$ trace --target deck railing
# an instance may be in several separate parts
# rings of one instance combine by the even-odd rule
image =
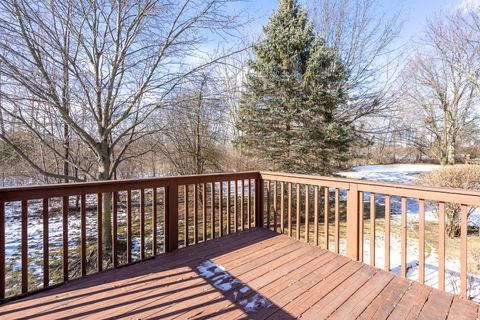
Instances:
[[[468,209],[480,206],[480,192],[413,186],[357,180],[270,172],[247,172],[130,180],[5,188],[0,189],[0,299],[4,301],[58,285],[72,279],[152,258],[156,255],[254,227],[265,227],[375,266],[381,266],[389,271],[398,266],[400,275],[406,277],[408,273],[409,213],[409,203],[418,204],[418,218],[415,226],[418,250],[418,281],[425,283],[426,208],[438,211],[438,225],[434,226],[438,243],[438,289],[445,290],[446,230],[446,204],[459,204],[461,226],[458,261],[459,294],[467,298],[469,288],[467,254],[469,232],[467,222]],[[391,261],[393,241],[400,245],[400,259],[397,264]],[[103,233],[104,215],[111,215],[112,232]],[[399,241],[391,236],[398,230]]]

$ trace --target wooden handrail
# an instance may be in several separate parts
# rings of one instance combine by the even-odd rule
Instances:
[[[59,218],[62,217],[60,246],[58,252],[60,264],[55,268],[64,271],[57,280],[61,283],[71,280],[69,249],[71,245],[70,230],[71,211],[79,210],[80,239],[76,246],[80,248],[79,264],[80,268],[79,277],[86,276],[88,272],[92,272],[88,265],[94,263],[97,271],[101,271],[106,267],[115,267],[148,259],[158,253],[174,251],[181,246],[187,246],[201,241],[206,241],[222,235],[250,228],[263,223],[260,212],[262,200],[258,195],[261,184],[259,172],[226,173],[93,182],[12,187],[0,188],[0,301],[5,301],[39,291],[30,287],[28,269],[30,240],[28,234],[31,206],[31,201],[39,201],[43,203],[40,216],[35,222],[43,224],[43,275],[40,290],[56,286],[49,277],[52,262],[59,259],[49,259],[51,254],[49,227],[52,199],[62,199]],[[20,242],[20,284],[6,282],[5,229],[7,216],[13,214],[11,204],[21,203],[21,214],[18,219],[21,225]],[[125,262],[119,261],[119,213],[122,209],[125,216],[122,222],[126,226],[123,236],[126,240]],[[102,225],[107,214],[111,215],[112,230],[110,234],[112,245],[107,247]],[[87,232],[87,224],[91,224],[91,218],[97,221],[97,229],[89,236]],[[242,185],[242,195],[246,194],[246,198],[236,195],[232,195],[230,186],[234,182],[236,191]],[[88,261],[88,250],[95,249],[97,254],[95,261]],[[139,235],[139,252],[133,252],[134,236]],[[87,248],[87,237],[94,238],[96,242],[95,248]],[[163,239],[158,244],[157,225],[163,230]],[[242,215],[241,219],[230,219],[232,214],[240,211]],[[72,207],[71,198],[78,198],[79,208]],[[241,205],[241,210],[233,209],[232,204]],[[139,193],[138,199],[134,199],[135,192]],[[181,207],[185,215],[178,214]],[[133,217],[138,209],[138,218]],[[119,207],[120,201],[124,204],[123,208]],[[19,287],[22,291],[15,291],[15,287]],[[105,265],[105,258],[111,261]],[[120,193],[125,194],[121,201]],[[232,220],[236,222],[235,226],[231,225]],[[147,221],[147,214],[152,217]],[[235,201],[230,201],[233,196]]]
[[[97,218],[98,228],[92,236],[97,238],[96,250],[99,254],[95,262],[97,271],[148,259],[158,254],[253,227],[265,227],[322,246],[326,249],[345,254],[353,260],[363,261],[364,252],[369,249],[371,264],[376,265],[375,244],[378,240],[374,232],[370,234],[370,247],[364,245],[365,234],[364,219],[370,219],[370,229],[376,230],[376,194],[385,195],[385,269],[390,271],[390,202],[392,197],[401,197],[401,274],[405,277],[407,266],[407,198],[420,202],[419,226],[425,228],[425,201],[439,202],[439,288],[443,290],[445,282],[445,203],[454,203],[460,205],[462,218],[460,242],[460,295],[467,297],[467,208],[480,206],[480,192],[463,190],[398,184],[351,179],[271,172],[250,172],[228,173],[65,184],[0,188],[0,300],[5,301],[12,297],[19,297],[37,290],[30,290],[28,280],[28,237],[30,202],[40,200],[38,223],[43,223],[43,268],[46,272],[40,282],[43,288],[54,287],[49,278],[49,271],[53,268],[52,261],[59,261],[64,273],[59,282],[70,281],[68,250],[70,241],[69,232],[70,211],[79,210],[80,240],[80,278],[92,270],[88,267],[87,222]],[[21,292],[13,290],[5,277],[5,231],[5,216],[12,213],[10,203],[18,203],[20,208],[21,242],[21,283],[15,285]],[[61,257],[50,259],[49,223],[50,205],[53,198],[62,199],[60,211],[62,219]],[[107,248],[103,245],[107,240],[102,233],[102,216],[112,214],[112,248]],[[425,282],[425,250],[419,249],[419,282]],[[140,221],[140,252],[133,252],[134,229],[136,221]],[[421,247],[425,245],[425,230],[420,230],[418,242]],[[70,203],[70,197],[78,197],[81,206],[76,209]],[[364,197],[370,193],[370,210],[366,213]],[[102,252],[107,255],[112,255],[111,264],[104,264]],[[126,247],[125,262],[120,259],[119,250]],[[126,245],[118,246],[119,236],[126,240]],[[120,236],[118,227],[122,222],[126,227]],[[140,195],[139,200],[135,198],[137,190]],[[118,212],[124,212],[122,220]],[[136,209],[140,216],[135,219]]]
[[[392,208],[390,204],[392,197],[400,197],[401,207],[400,213],[401,219],[400,243],[401,251],[400,275],[407,277],[408,226],[407,215],[407,199],[419,202],[419,229],[418,243],[420,247],[419,252],[419,281],[425,283],[425,201],[438,203],[439,209],[438,249],[439,263],[438,286],[439,290],[445,290],[445,242],[446,222],[445,217],[448,213],[446,209],[446,203],[454,204],[459,207],[461,224],[459,262],[459,294],[463,297],[468,297],[467,249],[468,241],[468,231],[467,224],[469,207],[480,207],[480,192],[468,190],[432,187],[370,181],[355,179],[314,176],[299,174],[268,172],[260,172],[260,178],[268,185],[262,190],[267,190],[266,198],[267,206],[266,213],[267,228],[276,230],[278,225],[271,225],[270,221],[276,221],[278,203],[271,204],[271,199],[280,198],[287,203],[289,212],[287,234],[298,238],[303,233],[303,239],[308,242],[310,238],[316,239],[313,244],[319,244],[318,237],[321,229],[314,225],[314,234],[311,238],[310,218],[312,213],[306,204],[303,215],[299,214],[302,207],[302,201],[308,203],[311,191],[310,186],[316,186],[313,197],[319,197],[323,199],[324,207],[323,213],[319,212],[318,203],[314,211],[313,221],[322,221],[319,215],[323,214],[323,247],[330,250],[339,251],[340,242],[344,240],[346,244],[344,253],[353,260],[363,261],[364,252],[368,249],[371,265],[376,265],[375,244],[378,240],[376,234],[377,206],[376,195],[385,196],[385,249],[384,266],[386,270],[391,271],[390,253],[391,239],[390,217]],[[345,219],[346,230],[344,239],[339,239],[339,190],[343,190],[346,194]],[[365,236],[364,219],[370,219],[369,248],[364,247]],[[364,197],[370,193],[369,211],[364,217]],[[271,192],[278,193],[276,186],[279,182],[283,188],[279,197],[277,193],[272,197]],[[291,217],[292,202],[296,209],[296,216]],[[288,184],[288,194],[284,193],[284,184]],[[333,238],[333,249],[331,245],[332,240],[331,227],[334,227]],[[332,213],[332,200],[336,204]],[[323,197],[320,189],[324,190]]]

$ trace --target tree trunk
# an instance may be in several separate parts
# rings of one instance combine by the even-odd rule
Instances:
[[[102,211],[103,217],[102,221],[103,225],[102,234],[104,247],[104,251],[106,254],[110,254],[112,246],[112,221],[111,213],[112,193],[104,193],[103,196]],[[104,151],[100,159],[99,164],[99,180],[111,180],[110,169],[111,171],[111,161],[110,152],[107,144],[103,143],[102,151]]]
[[[454,165],[455,163],[455,147],[453,142],[449,142],[447,148],[447,164],[450,165]]]

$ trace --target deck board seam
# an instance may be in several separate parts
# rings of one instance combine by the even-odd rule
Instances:
[[[56,309],[64,308],[70,304],[77,302],[82,299],[87,297],[82,296],[72,300],[69,299],[67,303],[60,305],[52,306],[51,308],[40,310],[32,315],[32,316],[45,313],[50,312]],[[196,254],[195,255],[182,257],[187,260],[175,260],[175,261],[170,268],[173,269],[185,264],[192,263],[195,261],[204,259]],[[137,280],[142,279],[148,278],[149,274],[145,274],[139,278],[133,279],[128,279],[124,284],[129,284]],[[254,238],[249,240],[261,239],[265,234],[261,234],[255,235],[254,232],[248,232],[250,236],[251,233]],[[129,273],[125,274],[134,277],[140,270],[136,270]],[[258,242],[251,244],[254,245],[268,241],[266,240],[271,240],[273,238],[268,238]],[[218,254],[218,252],[211,252],[206,256],[214,256]],[[239,251],[228,252],[225,256],[231,255]],[[230,243],[227,243],[229,247],[230,245],[234,246],[236,245],[235,241]],[[152,263],[152,259],[148,261],[144,262],[144,264],[148,264]],[[95,280],[99,279],[92,279],[93,285],[96,285]],[[248,248],[250,246],[246,246],[241,248],[240,250]],[[115,286],[110,286],[104,289],[110,289]],[[146,283],[139,286],[140,288],[146,285]],[[56,300],[52,300],[52,304],[58,301]],[[238,236],[236,235],[229,239],[233,239]],[[216,244],[223,241],[218,241],[214,244]],[[248,243],[247,239],[244,240]],[[92,276],[96,276],[93,273]],[[152,289],[149,293],[153,290],[156,289]],[[213,243],[210,245],[213,246]],[[70,289],[74,290],[75,288]]]
[[[260,275],[251,281],[254,281],[266,275],[268,275],[269,272],[273,272],[290,263],[297,257],[293,256],[290,260],[284,262],[283,264],[277,265],[272,269],[271,269]],[[256,292],[269,285],[279,280],[288,276],[288,272],[287,274],[283,274],[276,278],[271,279],[270,281],[264,284],[257,288],[251,288]],[[320,255],[312,256],[312,258],[306,261],[305,264],[311,263],[313,261],[327,254],[327,251],[321,250],[322,252]],[[224,310],[234,305],[234,303],[233,302],[220,309]],[[253,293],[254,292],[250,292],[249,294],[241,298],[246,299],[250,297]],[[297,250],[297,251],[301,249],[308,247],[305,245]],[[280,257],[274,260],[280,259],[283,257]],[[313,247],[309,249],[315,249]],[[324,263],[328,263],[328,260],[327,262]],[[202,314],[203,312],[199,313]]]
[[[385,285],[370,301],[359,313],[359,317],[369,306],[383,291],[395,278],[395,276],[393,276]],[[331,318],[332,315],[339,309],[348,302],[349,299],[363,287],[364,286],[361,286],[349,297],[343,301],[343,303],[336,308],[326,319]],[[367,281],[372,279],[374,275],[378,273],[380,271],[378,271],[373,275]]]
[[[282,308],[289,305],[290,304],[301,296],[305,294],[308,294],[312,288],[326,281],[338,272],[339,269],[350,262],[351,263],[358,263],[351,260],[347,260],[345,264],[336,269],[335,271],[331,272],[328,276],[313,284],[305,290],[294,299],[293,300],[288,302],[282,306]],[[362,267],[361,265],[359,268],[355,270],[342,281],[336,286],[343,284],[342,283],[358,272]],[[331,290],[327,292],[320,298],[314,302],[312,304],[309,308],[309,309],[314,305],[317,303],[324,297],[334,290],[336,288],[332,288]],[[282,309],[274,311],[274,314],[280,311]],[[266,318],[271,318],[272,314],[271,316]],[[306,312],[305,310],[302,314]],[[301,314],[298,316],[301,317]]]
[[[138,310],[139,308],[143,308],[148,305],[153,304],[158,301],[162,300],[167,297],[163,297],[150,302],[146,304],[133,309],[129,310],[129,314],[132,311]],[[209,292],[214,292],[215,288],[211,283],[200,277],[199,282],[200,283],[204,280],[206,285],[207,284],[212,286],[211,290],[204,291],[204,293],[208,291]],[[287,247],[298,245],[298,242],[294,241],[290,241],[292,242],[286,243],[285,247],[281,247],[284,248],[289,248]],[[245,258],[247,253],[249,252],[245,252],[242,256],[237,259],[235,259],[228,262],[231,263],[238,259]],[[255,267],[253,267],[250,269],[235,277],[237,277],[254,270]],[[237,268],[244,266],[250,262],[246,262],[240,265],[234,267]],[[288,251],[287,253],[295,251],[295,250],[299,248],[293,248],[293,250],[292,251]],[[279,253],[274,251],[275,252],[269,252],[269,254],[274,254]],[[275,258],[274,259],[269,261],[269,262],[281,257],[280,255],[279,257]],[[284,243],[280,240],[279,244],[283,244]],[[265,249],[269,249],[269,247],[267,248],[263,248]],[[181,314],[188,312],[186,311]]]
[[[397,306],[405,295],[411,288],[414,282],[410,281],[409,285],[406,290],[402,293],[400,298],[398,299],[396,303],[393,303],[393,307],[390,311],[387,316],[387,320],[389,318],[392,313],[393,313]]]
[[[327,296],[334,291],[341,285],[351,278],[358,272],[360,272],[361,269],[362,271],[363,266],[362,266],[339,284],[329,292],[327,293],[321,298],[316,302],[311,305],[308,309],[301,313],[302,314],[298,317],[300,318],[308,311],[321,301]],[[327,317],[327,318],[331,316],[336,310],[360,289],[361,289],[363,285],[375,275],[378,271],[376,268],[374,273],[370,276],[353,292],[343,301],[341,305],[335,308]]]

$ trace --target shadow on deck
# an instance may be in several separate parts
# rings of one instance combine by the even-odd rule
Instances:
[[[383,319],[427,318],[432,319],[475,319],[478,315],[478,304],[460,299],[451,295],[408,280],[290,238],[264,229],[254,229],[185,248],[172,253],[161,255],[151,260],[114,270],[109,270],[70,282],[60,287],[0,306],[0,318],[14,319],[78,319],[84,318],[101,319],[131,318],[136,319],[152,318],[161,319],[169,318],[226,319],[245,318],[264,319],[268,318],[291,319],[299,318],[314,319],[350,319],[354,318]]]

